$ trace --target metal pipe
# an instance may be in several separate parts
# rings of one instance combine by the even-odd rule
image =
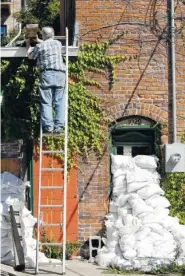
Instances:
[[[170,41],[170,46],[171,64],[171,82],[172,100],[172,120],[173,138],[173,143],[175,143],[177,138],[176,123],[176,81],[175,62],[175,34],[174,15],[174,0],[169,0],[170,2]]]
[[[22,31],[22,27],[21,23],[18,23],[19,32],[18,33],[7,45],[4,46],[7,47],[11,47],[14,41],[20,36]]]

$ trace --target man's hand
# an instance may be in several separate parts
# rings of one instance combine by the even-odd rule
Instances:
[[[44,40],[39,39],[38,35],[36,35],[35,43],[36,41],[36,43],[40,43]]]

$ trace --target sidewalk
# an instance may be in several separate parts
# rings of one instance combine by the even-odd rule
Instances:
[[[70,261],[66,261],[66,276],[107,276],[105,275],[114,276],[118,274],[105,274],[102,272],[106,270],[96,265],[86,262],[88,261],[76,260],[72,260]],[[57,276],[62,275],[62,267],[60,266],[56,266],[52,265],[54,266],[44,266],[46,267],[41,266],[39,269],[39,273],[38,276]],[[28,276],[35,275],[35,270],[31,269],[28,269],[23,272],[16,272],[17,276]],[[129,274],[129,276],[144,276],[140,274],[139,275]]]
[[[66,261],[66,276],[107,276],[107,275],[112,276],[116,276],[119,274],[106,274],[102,273],[107,270],[96,265],[86,262],[88,261],[76,260],[72,260],[70,261]],[[46,267],[41,266],[39,270],[39,274],[36,276],[57,276],[62,275],[62,268],[61,266],[57,266],[51,265],[53,266],[44,266]],[[17,276],[28,276],[35,275],[35,270],[31,269],[30,269],[23,272],[16,272]],[[129,276],[146,276],[146,274],[126,274]],[[167,275],[170,276],[171,274]],[[172,275],[175,276],[175,274]]]

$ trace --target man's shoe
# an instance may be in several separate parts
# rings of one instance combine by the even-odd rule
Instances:
[[[64,129],[63,126],[62,128],[54,129],[54,134],[61,134]]]
[[[52,133],[54,132],[52,130],[47,128],[43,128],[43,133],[53,134]]]

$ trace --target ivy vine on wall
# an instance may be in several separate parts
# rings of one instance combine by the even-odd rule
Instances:
[[[171,204],[170,211],[170,215],[173,216],[177,216],[179,219],[180,223],[185,224],[185,173],[166,173],[166,174],[163,180],[163,185],[165,192],[165,196],[167,197]],[[182,137],[181,142],[185,144],[185,134],[183,134]]]
[[[108,81],[111,88],[115,81],[115,75],[114,71],[115,65],[122,61],[125,61],[125,57],[108,56],[106,52],[112,42],[108,42],[101,44],[85,44],[81,46],[77,60],[69,62],[69,74],[70,78],[69,87],[69,137],[68,143],[69,165],[74,166],[74,155],[77,154],[87,157],[92,150],[100,154],[102,151],[102,144],[106,141],[105,128],[107,124],[107,119],[103,113],[103,101],[99,98],[93,95],[89,90],[89,86],[95,86],[98,90],[101,86],[99,82],[88,78],[88,72],[94,72],[102,75],[109,71],[109,77]],[[37,91],[37,86],[39,81],[38,76],[38,72],[34,61],[30,61],[26,59],[15,58],[10,60],[6,59],[2,60],[2,89],[4,94],[2,108],[2,140],[9,140],[23,138],[24,140],[33,139],[37,139],[39,135],[39,124],[40,120],[39,103],[39,97]],[[55,138],[49,137],[45,139],[45,144],[48,149],[53,149],[62,148],[64,143],[63,137],[57,137]],[[62,158],[59,154],[57,157]]]

